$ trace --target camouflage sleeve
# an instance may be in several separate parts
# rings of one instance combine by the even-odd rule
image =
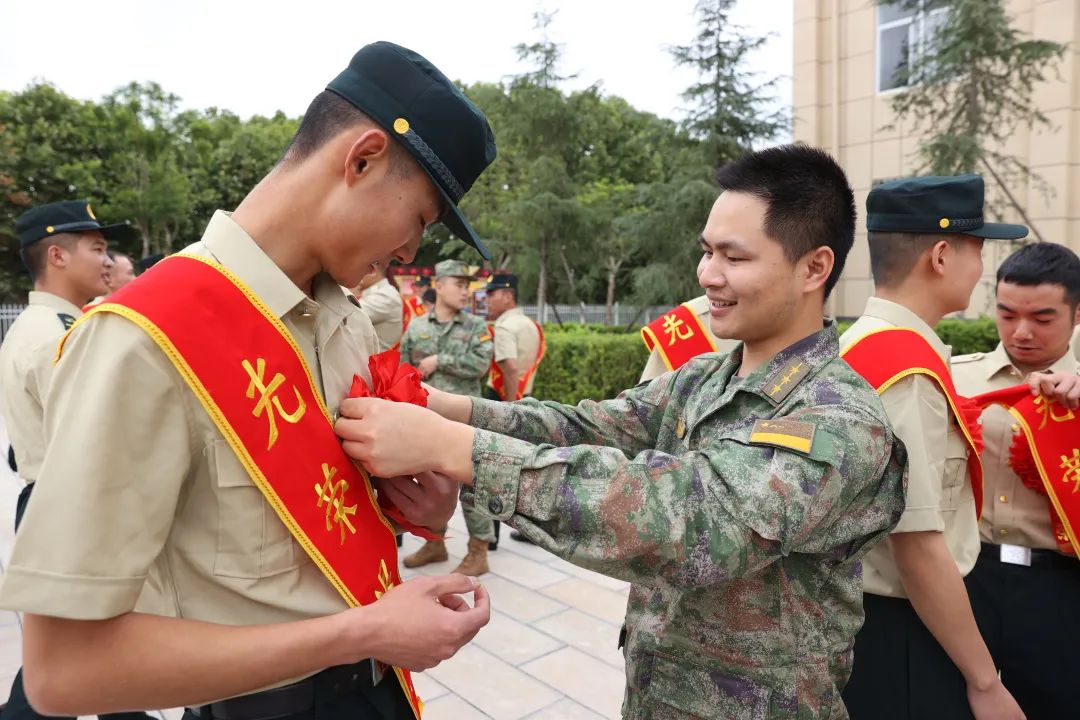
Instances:
[[[493,345],[490,333],[487,328],[482,322],[478,322],[476,327],[465,344],[453,346],[438,353],[438,371],[450,376],[467,379],[480,378],[486,375],[490,367],[493,354]]]
[[[511,403],[473,398],[471,424],[476,427],[536,444],[548,444],[558,446],[593,445],[612,446],[631,456],[654,447],[669,397],[668,387],[674,375],[670,374],[623,392],[615,399],[602,401],[584,400],[575,406],[529,398]]]
[[[788,417],[816,424],[816,437],[809,453],[751,444],[701,428],[702,447],[676,455],[648,449],[628,458],[620,449],[580,445],[556,448],[477,430],[473,449],[474,485],[462,498],[484,514],[511,524],[540,546],[576,564],[618,578],[649,585],[661,580],[680,587],[701,587],[752,574],[781,557],[798,552],[836,554],[838,560],[861,555],[897,522],[903,507],[903,450],[881,422],[862,409],[834,407],[806,410]]]

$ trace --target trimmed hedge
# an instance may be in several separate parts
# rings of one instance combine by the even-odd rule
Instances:
[[[537,375],[533,395],[538,398],[572,404],[586,398],[597,400],[615,397],[621,391],[636,385],[649,355],[637,331],[629,333],[607,326],[584,326],[569,323],[560,327],[555,324],[546,324],[547,351]],[[991,351],[999,341],[993,319],[983,317],[977,320],[945,319],[935,328],[942,340],[953,348],[953,355]],[[851,325],[851,321],[841,321],[838,326],[841,333]]]

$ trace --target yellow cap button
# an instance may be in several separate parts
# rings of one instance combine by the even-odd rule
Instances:
[[[939,226],[943,229],[947,229],[950,225],[950,220],[947,218],[941,218],[939,222]]]
[[[399,134],[404,134],[408,132],[410,128],[410,124],[406,119],[402,118],[397,118],[393,124],[393,130]]]
[[[51,234],[52,233],[54,232],[54,227],[52,226],[47,226],[46,231],[46,232]]]

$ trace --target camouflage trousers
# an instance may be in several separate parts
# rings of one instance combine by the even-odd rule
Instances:
[[[463,513],[470,538],[474,538],[491,542],[495,541],[494,526],[494,521],[490,518],[483,515],[470,506],[466,506],[463,502],[462,507]]]

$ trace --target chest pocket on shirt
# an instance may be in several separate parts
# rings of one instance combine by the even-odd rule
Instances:
[[[216,549],[213,570],[215,575],[234,578],[253,579],[268,577],[293,569],[299,565],[302,551],[292,538],[289,532],[240,464],[230,446],[223,441],[207,447],[212,470],[218,517]]]
[[[968,446],[962,432],[954,421],[950,426],[946,446],[946,457],[944,467],[943,487],[950,507],[955,507],[961,498],[967,473]]]

